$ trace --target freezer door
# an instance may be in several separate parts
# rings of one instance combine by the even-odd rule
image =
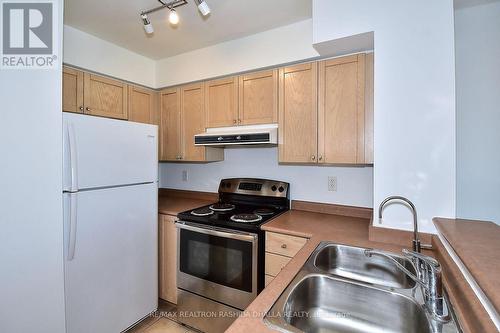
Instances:
[[[65,209],[65,221],[64,232],[66,318],[67,333],[119,333],[156,309],[158,300],[157,259],[157,189],[155,184],[139,185],[63,194]],[[71,211],[77,217],[72,220]]]
[[[130,184],[135,184],[158,181],[158,151],[157,146],[158,126],[83,115],[63,113],[64,124],[63,139],[64,163],[63,173],[64,177],[64,190],[69,191],[84,189],[105,187]]]

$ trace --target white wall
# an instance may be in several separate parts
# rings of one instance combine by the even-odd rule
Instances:
[[[0,224],[0,332],[20,332],[61,333],[65,331],[64,300],[62,193],[62,125],[61,102],[61,70],[28,69],[22,70],[0,70],[0,99],[2,103],[0,110]],[[61,47],[62,37],[62,1],[59,1],[59,43],[54,47]]]
[[[312,47],[312,23],[310,19],[242,38],[214,45],[157,61],[157,87],[164,87],[245,71],[316,57],[319,53]]]
[[[278,155],[277,148],[235,148],[225,150],[225,161],[206,164],[160,163],[160,187],[213,192],[217,192],[219,183],[222,178],[243,177],[250,177],[265,178],[285,181],[291,183],[291,199],[321,202],[366,207],[372,207],[373,194],[373,167],[342,167],[278,165]],[[337,176],[338,192],[328,192],[328,176]],[[182,170],[188,170],[188,182],[182,181]]]
[[[104,74],[150,87],[156,88],[156,62],[153,60],[128,50],[89,34],[69,26],[64,25],[64,62],[68,64],[76,66]]]
[[[457,216],[463,218],[490,220],[500,224],[500,156],[499,152],[500,134],[500,1],[475,6],[459,8],[455,13],[456,68],[457,96]]]
[[[436,232],[431,220],[435,216],[455,217],[455,117],[453,0],[447,0],[379,0],[313,0],[313,43],[321,43],[363,33],[374,31],[375,68],[374,125],[375,158],[374,163],[374,207],[378,207],[379,203],[388,195],[399,194],[407,197],[415,203],[418,210],[421,231]],[[411,215],[402,206],[392,206],[387,209],[382,226],[401,229],[412,229]]]

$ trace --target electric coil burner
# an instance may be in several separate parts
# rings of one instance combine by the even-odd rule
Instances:
[[[206,207],[202,207],[191,211],[190,214],[196,216],[208,216],[214,214],[214,211],[209,208]]]
[[[176,224],[178,231],[178,269],[177,273],[178,301],[178,311],[212,311],[216,308],[224,313],[234,313],[234,317],[229,316],[215,317],[208,321],[200,321],[185,315],[180,319],[183,323],[194,327],[202,331],[213,331],[224,332],[241,310],[245,309],[265,286],[265,233],[261,229],[261,225],[289,210],[289,184],[284,182],[260,179],[237,179],[221,179],[218,191],[219,195],[218,202],[206,206],[180,213]]]
[[[253,223],[262,220],[262,216],[255,214],[238,214],[237,215],[233,215],[230,219],[235,222],[246,223]]]
[[[217,212],[226,212],[234,210],[236,206],[232,204],[226,203],[217,203],[210,206],[209,205],[209,209],[210,209]]]

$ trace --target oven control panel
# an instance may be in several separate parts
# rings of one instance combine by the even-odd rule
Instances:
[[[252,195],[260,196],[279,197],[288,198],[289,183],[280,181],[252,178],[233,178],[221,180],[219,187],[219,193],[230,193]]]

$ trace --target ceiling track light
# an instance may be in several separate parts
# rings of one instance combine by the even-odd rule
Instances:
[[[162,4],[159,6],[151,9],[140,13],[141,19],[143,23],[145,32],[148,34],[152,34],[155,31],[147,15],[152,13],[166,8],[170,10],[169,18],[169,22],[173,25],[177,25],[179,22],[179,17],[175,9],[176,8],[188,4],[187,0],[175,0],[167,3],[162,0],[157,0]],[[205,0],[194,0],[197,5],[198,9],[203,16],[210,15],[211,11],[208,5]]]
[[[146,14],[141,14],[141,18],[143,22],[145,32],[148,34],[150,34],[154,33],[154,29]]]
[[[209,15],[211,11],[208,5],[205,0],[195,0],[196,3],[198,7],[198,9],[203,16],[205,16]]]
[[[179,17],[175,9],[171,9],[169,16],[169,22],[173,25],[177,25],[179,22]]]

